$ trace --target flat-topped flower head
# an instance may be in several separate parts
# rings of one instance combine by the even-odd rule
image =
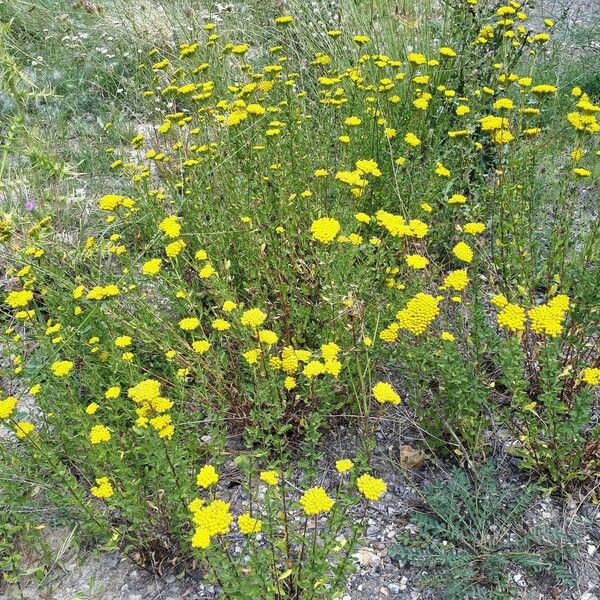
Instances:
[[[322,217],[312,223],[311,230],[314,239],[324,244],[328,244],[335,239],[340,230],[340,223],[335,219],[328,217]]]
[[[469,245],[464,242],[459,242],[454,246],[452,251],[455,257],[460,260],[464,262],[471,263],[473,259],[473,252]]]
[[[12,308],[22,308],[27,307],[29,303],[33,300],[34,294],[29,290],[24,290],[20,291],[11,291],[5,298],[3,302]]]
[[[255,534],[261,532],[262,528],[262,521],[256,518],[253,518],[248,512],[241,514],[238,518],[237,523],[241,533],[245,535]]]
[[[267,470],[265,471],[261,471],[259,476],[261,480],[265,483],[270,486],[274,486],[278,485],[279,481],[279,475],[277,471],[271,470]]]
[[[588,385],[593,386],[600,384],[600,368],[588,367],[582,370],[582,381]]]
[[[263,324],[267,317],[266,313],[264,313],[260,308],[254,308],[244,311],[241,317],[240,321],[242,325],[254,328],[255,329]]]
[[[324,489],[321,486],[308,489],[302,496],[299,501],[306,515],[309,516],[316,515],[329,512],[332,508],[335,502],[329,497]]]
[[[353,461],[349,459],[341,459],[336,461],[335,466],[336,466],[336,470],[340,473],[344,473],[352,469],[354,465]]]
[[[363,494],[365,498],[371,501],[378,501],[387,490],[387,484],[381,479],[375,478],[368,474],[364,474],[357,478],[357,484],[359,491]]]
[[[111,433],[107,427],[101,424],[92,427],[89,434],[89,439],[91,444],[95,445],[100,444],[104,442],[110,441],[111,437]]]
[[[384,382],[377,382],[373,387],[372,391],[373,395],[378,402],[382,404],[389,403],[395,405],[400,404],[401,398],[398,394],[394,389],[390,383]]]
[[[200,487],[207,489],[215,484],[219,481],[219,476],[214,466],[210,465],[204,465],[201,469],[197,475],[196,484]]]
[[[90,491],[92,495],[98,498],[103,499],[110,498],[114,492],[113,487],[108,478],[109,477],[101,477],[96,479],[96,486],[92,486]]]
[[[497,316],[498,325],[510,332],[518,332],[524,330],[526,317],[525,310],[521,307],[512,303],[508,303],[500,311]]]
[[[71,372],[74,367],[74,363],[71,361],[55,361],[51,366],[51,370],[53,375],[57,377],[65,377]]]

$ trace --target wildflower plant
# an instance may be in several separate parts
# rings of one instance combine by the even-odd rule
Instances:
[[[322,28],[306,48],[297,41],[303,22],[292,15],[273,15],[267,29],[274,45],[264,49],[207,21],[177,35],[177,46],[152,47],[134,68],[141,104],[154,122],[105,147],[112,177],[98,196],[83,235],[63,236],[61,217],[45,209],[0,219],[8,285],[2,296],[3,355],[0,424],[11,471],[23,463],[36,467],[85,532],[114,546],[137,550],[140,558],[158,569],[166,556],[201,563],[228,597],[299,597],[303,591],[330,597],[341,590],[363,519],[355,511],[359,495],[376,502],[386,490],[384,482],[341,463],[338,494],[323,485],[318,473],[320,437],[340,413],[358,417],[364,443],[355,462],[367,471],[373,419],[408,410],[439,452],[482,459],[488,451],[492,426],[499,422],[511,438],[508,450],[553,489],[591,480],[598,474],[598,429],[593,420],[594,388],[598,383],[598,227],[582,189],[597,192],[599,101],[581,88],[568,89],[542,76],[538,66],[550,41],[549,26],[535,32],[529,27],[526,5],[468,2],[447,5],[442,16],[446,39],[425,36],[416,50],[396,47],[397,35],[379,40],[365,32]],[[559,175],[546,195],[546,169],[537,162],[541,147],[562,143],[552,160]],[[243,481],[244,511],[227,494],[227,481]]]

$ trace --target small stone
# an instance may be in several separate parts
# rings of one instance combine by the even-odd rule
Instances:
[[[596,552],[597,548],[598,547],[592,544],[589,544],[587,547],[587,551],[588,555],[593,556]]]
[[[399,585],[396,583],[392,583],[388,584],[388,586],[389,591],[393,594],[398,594],[401,589],[400,585]]]
[[[400,586],[399,586],[402,591],[407,589],[408,579],[406,576],[403,576],[400,581]]]
[[[408,469],[412,469],[416,468],[420,466],[424,463],[426,457],[424,452],[409,445],[402,445],[400,448],[400,463],[403,468]]]

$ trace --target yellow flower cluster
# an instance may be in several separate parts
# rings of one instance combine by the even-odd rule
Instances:
[[[35,425],[33,423],[26,421],[20,421],[15,424],[15,434],[18,439],[24,439],[30,435],[35,429]]]
[[[353,461],[349,459],[341,459],[336,461],[335,466],[336,466],[336,470],[340,473],[344,473],[352,469],[354,465]]]
[[[462,269],[460,270],[455,270],[451,272],[445,277],[442,285],[440,289],[444,290],[448,289],[452,289],[458,291],[462,291],[468,285],[469,281],[468,275],[466,270]]]
[[[243,513],[238,517],[237,521],[238,527],[241,533],[245,535],[253,534],[261,532],[262,528],[262,520],[254,518],[248,513]]]
[[[335,219],[328,217],[323,217],[314,221],[311,226],[311,230],[314,239],[324,244],[328,244],[335,239],[340,230],[340,223]]]
[[[307,516],[316,515],[329,512],[332,508],[335,502],[327,494],[323,487],[318,486],[308,489],[300,498],[299,502]]]
[[[267,316],[263,311],[258,308],[254,308],[245,311],[242,315],[240,321],[242,325],[254,328],[255,329],[264,323],[267,317]]]
[[[279,475],[276,471],[272,470],[268,470],[260,472],[259,476],[261,480],[265,483],[270,486],[274,486],[278,485],[279,481]]]
[[[27,307],[29,303],[33,300],[33,293],[29,290],[23,290],[21,291],[12,291],[5,297],[4,302],[12,308],[22,308]]]
[[[420,292],[416,294],[413,298],[409,300],[405,308],[399,311],[396,315],[399,328],[410,332],[417,336],[425,332],[428,326],[436,317],[439,313],[439,304],[442,299],[441,297],[434,297],[428,294]]]
[[[521,307],[512,303],[506,303],[497,315],[497,321],[500,326],[501,327],[511,332],[523,331],[525,326],[525,317],[526,319],[525,310]]]
[[[17,405],[17,398],[13,396],[7,396],[4,400],[0,400],[0,421],[5,420],[10,418],[14,411]]]
[[[219,480],[219,476],[214,466],[210,465],[204,465],[201,469],[197,475],[196,483],[198,487],[206,489],[216,484]]]
[[[387,403],[391,404],[396,405],[400,404],[401,400],[400,396],[397,393],[392,386],[392,385],[386,382],[379,382],[374,385],[372,391],[373,395],[378,402],[382,404]]]
[[[364,474],[357,478],[357,485],[359,490],[365,497],[367,499],[371,501],[378,501],[387,490],[387,484],[381,479],[375,478],[368,474]]]
[[[388,233],[394,237],[414,237],[420,239],[425,237],[428,232],[428,225],[417,219],[411,219],[407,224],[402,216],[391,213],[381,210],[376,212],[375,217],[378,224],[385,229]]]
[[[556,296],[547,303],[532,308],[528,311],[528,315],[531,321],[531,328],[534,332],[547,335],[551,337],[556,337],[562,333],[565,316],[569,306],[569,299],[567,295],[562,294]]]
[[[220,499],[216,499],[205,506],[198,503],[189,505],[193,513],[193,521],[196,527],[195,531],[192,538],[192,547],[197,548],[204,549],[208,547],[212,538],[218,535],[225,535],[229,533],[233,517],[230,511],[230,504]]]
[[[158,433],[159,437],[164,438],[171,439],[174,433],[174,427],[171,416],[163,414],[172,408],[173,402],[165,397],[161,396],[161,384],[157,380],[147,379],[139,383],[128,390],[128,397],[137,404],[136,413],[138,417],[136,421],[136,426],[144,428],[150,424]]]
[[[51,370],[54,376],[59,377],[63,377],[68,375],[72,370],[75,364],[71,361],[55,361],[51,366]]]
[[[89,434],[89,439],[92,445],[96,445],[105,442],[110,441],[111,437],[111,433],[107,427],[101,424],[93,426]]]
[[[459,242],[453,247],[452,251],[456,258],[464,262],[471,263],[473,258],[473,252],[470,246],[464,242]]]
[[[589,385],[594,386],[600,384],[600,368],[588,367],[582,370],[582,381]]]
[[[110,498],[114,492],[113,487],[108,478],[109,477],[102,477],[96,479],[96,486],[91,486],[91,494],[96,497],[103,499]]]

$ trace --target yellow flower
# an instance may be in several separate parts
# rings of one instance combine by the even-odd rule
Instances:
[[[335,466],[336,464],[336,469],[339,473],[343,473],[348,471],[353,468],[354,464],[352,460],[348,459],[341,459],[336,461]]]
[[[373,501],[378,501],[387,490],[387,487],[385,483],[382,479],[375,478],[368,474],[364,474],[357,478],[357,485],[360,492],[364,495],[366,499]]]
[[[218,331],[223,331],[227,330],[231,328],[231,324],[225,320],[223,319],[218,318],[213,321],[211,325],[213,329],[214,329]]]
[[[386,382],[377,382],[373,387],[372,391],[373,395],[378,402],[382,404],[389,403],[396,405],[400,404],[401,400],[400,396],[397,393],[392,386],[392,385]]]
[[[577,167],[572,169],[572,172],[577,175],[581,177],[588,177],[592,175],[592,173],[590,170],[579,167]]]
[[[199,530],[204,530],[209,539],[219,534],[224,535],[229,533],[231,523],[233,518],[230,512],[230,505],[222,500],[216,499],[209,504],[202,507],[194,513],[193,518],[194,523],[197,527],[196,534]]]
[[[408,266],[414,269],[419,270],[423,269],[429,264],[429,260],[425,257],[420,255],[413,254],[413,255],[405,255],[405,261]]]
[[[163,220],[159,225],[159,229],[168,237],[174,239],[180,236],[181,226],[179,223],[179,218],[175,215],[171,215]]]
[[[270,330],[265,329],[258,331],[258,338],[259,342],[265,344],[270,345],[275,345],[278,341],[278,337],[276,333]]]
[[[17,398],[13,396],[9,396],[3,400],[0,400],[0,421],[10,418],[17,404]]]
[[[318,361],[314,360],[307,363],[302,372],[307,378],[311,379],[320,375],[325,372],[325,365]]]
[[[209,547],[210,543],[210,536],[207,529],[200,528],[196,528],[195,532],[192,538],[192,548],[198,548],[205,549]]]
[[[209,263],[208,263],[202,267],[199,272],[199,277],[203,279],[207,279],[213,276],[216,272],[213,266]]]
[[[165,247],[165,252],[168,257],[173,258],[178,256],[185,247],[186,245],[184,241],[180,239],[173,242],[169,244]]]
[[[26,421],[20,421],[15,424],[15,433],[18,439],[22,439],[26,438],[31,433],[35,430],[35,426],[33,423]]]
[[[463,230],[468,234],[473,235],[477,235],[483,233],[486,229],[485,223],[475,222],[471,222],[464,225]]]
[[[256,349],[250,350],[242,354],[244,358],[248,364],[253,365],[257,363],[262,353],[260,348]]]
[[[149,275],[151,276],[156,275],[160,272],[162,261],[163,260],[159,258],[154,258],[156,259],[151,259],[147,261],[143,264],[142,271],[144,275]]]
[[[449,273],[445,278],[441,289],[453,289],[457,291],[461,291],[467,286],[469,282],[468,276],[466,270],[454,270]]]
[[[114,491],[112,485],[107,477],[96,478],[96,486],[92,486],[91,490],[91,494],[96,497],[102,499],[109,498],[113,495]]]
[[[471,248],[467,244],[463,242],[459,242],[453,247],[452,251],[456,258],[464,262],[471,263],[473,258],[473,252]]]
[[[270,486],[274,486],[278,485],[279,481],[279,475],[276,471],[272,470],[265,471],[261,471],[259,475],[260,479],[265,483]]]
[[[301,497],[299,501],[304,511],[307,516],[316,515],[329,512],[332,508],[335,502],[330,498],[322,487],[314,487],[307,490]]]
[[[117,398],[119,397],[121,392],[121,388],[117,386],[111,386],[105,393],[105,398],[108,399],[112,399]]]
[[[219,481],[219,476],[214,466],[210,465],[204,465],[201,469],[197,475],[196,484],[200,487],[207,489]]]
[[[452,58],[457,56],[457,53],[452,49],[448,47],[441,47],[439,50],[440,55],[443,56]]]
[[[74,363],[71,361],[55,361],[51,366],[51,370],[54,376],[59,377],[63,377],[68,375],[74,367]]]
[[[442,331],[441,335],[440,333],[440,337],[443,341],[447,341],[451,342],[455,341],[455,336],[449,332],[445,331]]]
[[[132,343],[132,338],[129,336],[118,336],[114,341],[115,346],[119,348],[129,347]]]
[[[195,341],[192,343],[192,347],[194,351],[198,354],[203,354],[209,350],[210,348],[210,344],[208,341],[204,340],[198,340],[200,341]]]
[[[199,327],[200,323],[199,319],[192,317],[188,317],[179,321],[179,328],[185,331],[190,331],[195,329]]]
[[[88,415],[92,415],[96,413],[99,408],[98,404],[94,402],[92,402],[86,407],[85,411]]]
[[[434,297],[428,294],[419,293],[409,300],[405,308],[399,311],[396,316],[398,322],[397,326],[410,332],[417,336],[422,334],[439,313],[439,303],[442,297]]]
[[[414,147],[415,147],[421,144],[421,140],[414,134],[410,132],[409,132],[404,136],[404,141],[408,144]]]
[[[500,326],[505,329],[512,332],[522,331],[524,329],[525,321],[525,312],[523,308],[517,305],[508,302],[497,315],[497,321]]]
[[[26,290],[20,291],[12,291],[5,297],[4,302],[12,308],[17,308],[26,307],[33,299],[33,292]]]
[[[242,325],[254,328],[255,329],[264,323],[267,317],[267,316],[261,309],[257,308],[252,308],[254,309],[249,309],[243,312],[240,321]]]
[[[582,370],[582,379],[587,385],[594,386],[600,384],[600,368],[587,367]]]
[[[361,119],[355,116],[353,116],[346,118],[344,122],[348,126],[357,126],[361,124],[362,123]]]
[[[340,223],[335,219],[327,217],[323,217],[313,222],[311,226],[311,230],[314,239],[324,244],[328,244],[335,239],[340,230]]]
[[[237,308],[237,304],[234,302],[230,300],[226,300],[223,304],[222,306],[222,310],[227,313],[231,312]]]
[[[111,434],[107,427],[101,425],[96,425],[90,430],[89,437],[90,442],[94,445],[109,441],[111,438]]]
[[[262,530],[262,521],[258,519],[254,518],[247,512],[242,514],[238,518],[237,523],[241,533],[245,535],[253,534],[258,533]]]

